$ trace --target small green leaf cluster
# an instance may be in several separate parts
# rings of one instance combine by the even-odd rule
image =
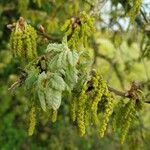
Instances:
[[[15,28],[13,30],[11,34],[10,40],[10,44],[12,51],[12,53],[14,57],[19,57],[17,58],[23,59],[29,61],[27,60],[31,60],[37,56],[36,41],[37,36],[36,32],[34,28],[28,24],[26,22],[23,18],[20,18],[18,22],[15,24]]]
[[[47,52],[49,53],[49,57],[54,56],[46,62],[46,60],[42,56],[38,61],[35,66],[31,66],[29,65],[26,69],[28,76],[25,82],[28,89],[32,88],[36,89],[38,97],[40,101],[41,108],[45,111],[46,111],[46,107],[53,108],[51,109],[56,110],[60,107],[62,96],[63,91],[68,90],[66,91],[71,91],[76,83],[78,79],[78,71],[76,67],[79,58],[78,54],[74,51],[72,51],[67,47],[66,43],[61,43],[63,44],[49,44],[47,48]]]
[[[57,118],[57,110],[59,109],[63,95],[66,91],[70,93],[73,89],[78,80],[78,71],[77,66],[79,58],[79,56],[75,51],[71,51],[68,47],[67,43],[66,38],[64,38],[62,44],[58,44],[54,43],[47,46],[47,50],[48,55],[44,56],[42,56],[31,62],[26,66],[25,70],[27,73],[27,77],[25,81],[25,87],[26,89],[31,91],[31,95],[33,90],[34,99],[33,102],[37,108],[41,108],[43,111],[52,110],[51,116],[52,122],[55,122]],[[36,101],[38,97],[39,101]]]
[[[87,38],[91,36],[94,31],[95,33],[95,29],[93,25],[94,21],[94,19],[84,12],[83,12],[81,13],[80,13],[79,17],[74,17],[69,20],[68,19],[62,27],[62,31],[64,31],[66,35],[67,35],[69,40],[68,41],[68,45],[73,48],[77,49],[78,47],[83,45],[85,48],[87,44]]]

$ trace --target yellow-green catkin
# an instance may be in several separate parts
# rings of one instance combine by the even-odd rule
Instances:
[[[14,30],[12,31],[10,39],[10,44],[13,56],[16,57],[27,60],[31,60],[35,58],[37,56],[36,41],[37,35],[35,29],[29,25],[28,25],[26,21],[21,17],[18,22],[17,22]]]
[[[57,110],[52,110],[52,113],[51,120],[53,123],[56,122],[57,118],[58,112]]]
[[[142,3],[143,0],[128,0],[127,2],[131,7],[131,8],[127,14],[128,14],[128,15],[131,19],[131,21],[134,21],[135,18],[138,14],[140,10]]]
[[[82,90],[78,99],[77,114],[77,123],[79,131],[80,136],[83,136],[86,132],[85,117],[85,105],[87,100],[87,96],[86,92],[87,88],[87,84],[86,86],[85,84]]]
[[[73,28],[70,27],[72,26],[70,26],[71,24],[71,20],[69,19],[67,20],[66,21],[62,27],[61,29],[62,31],[66,31],[67,33],[67,29],[68,30]],[[72,29],[71,31],[71,33],[70,31],[67,35],[71,34],[72,31]]]
[[[97,75],[94,77],[93,77],[92,81],[93,79],[93,85],[94,89],[93,90],[93,94],[94,96],[92,98],[92,103],[91,107],[93,118],[92,116],[95,125],[98,125],[99,121],[97,114],[97,106],[99,102],[101,99],[102,94],[99,88],[99,76]]]
[[[135,101],[131,100],[126,104],[125,108],[126,108],[124,113],[123,120],[121,127],[121,134],[120,141],[121,139],[121,144],[123,144],[125,140],[131,124],[135,116],[136,111],[135,110]]]
[[[80,29],[80,28],[81,27],[77,26],[73,34],[72,35],[72,36],[68,42],[68,44],[70,47],[71,45],[73,49],[77,49],[78,47],[78,46],[80,39],[79,35]]]
[[[28,135],[31,136],[33,135],[35,129],[36,121],[36,111],[35,107],[32,107],[30,112],[29,115],[29,124]]]
[[[95,30],[94,23],[94,19],[84,12],[83,12],[77,17],[72,17],[69,21],[68,19],[62,27],[62,32],[63,30],[68,37],[68,42],[69,46],[73,48],[74,49],[76,49],[81,46],[86,47],[88,43],[87,42],[87,38],[91,36]]]
[[[99,119],[97,113],[98,108],[98,104],[101,100],[101,99],[106,87],[106,83],[102,78],[101,76],[96,73],[95,76],[93,76],[92,80],[94,89],[93,90],[92,105],[91,104],[92,115],[93,115],[92,117],[95,125],[98,125],[99,123]]]
[[[99,132],[100,137],[103,137],[107,127],[107,125],[109,121],[109,119],[113,111],[113,101],[114,101],[110,93],[107,93],[106,95],[106,99],[107,101],[103,115],[103,118],[102,118],[100,127]]]
[[[70,106],[71,120],[74,122],[76,120],[76,116],[77,106],[77,97],[73,97],[71,102]]]
[[[90,126],[89,125],[93,124],[92,123],[92,117],[93,115],[91,113],[91,108],[92,102],[90,98],[92,96],[88,95],[88,98],[85,105],[86,109],[85,107],[85,122],[86,128]]]
[[[124,104],[123,100],[120,100],[116,106],[115,111],[113,115],[112,124],[112,129],[114,132],[118,130],[116,129],[119,129],[122,123],[122,118],[124,114],[124,112],[123,108]]]

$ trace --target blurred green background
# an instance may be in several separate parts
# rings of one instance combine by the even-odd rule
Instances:
[[[65,33],[61,33],[60,27],[64,24],[65,20],[77,15],[80,11],[85,11],[96,17],[95,18],[95,24],[97,31],[89,41],[89,49],[95,60],[93,66],[93,67],[98,69],[111,86],[117,89],[124,90],[128,90],[132,81],[140,81],[147,99],[150,99],[150,80],[149,76],[150,72],[150,63],[149,58],[141,58],[141,47],[143,47],[142,39],[148,34],[143,28],[148,24],[140,15],[135,19],[142,19],[131,24],[128,17],[124,16],[125,10],[117,0],[108,1],[110,0],[93,1],[87,0],[0,0],[0,150],[45,150],[49,149],[54,150],[115,150],[121,149],[150,150],[150,105],[146,104],[143,112],[139,117],[139,122],[131,128],[127,141],[124,145],[120,145],[118,136],[111,133],[111,128],[109,128],[106,135],[103,139],[99,139],[98,135],[94,128],[90,128],[87,135],[84,137],[79,137],[77,130],[69,118],[69,109],[64,101],[59,111],[58,119],[56,123],[52,123],[48,121],[48,115],[40,116],[39,122],[37,122],[36,133],[31,137],[27,136],[28,98],[28,93],[25,93],[23,88],[21,88],[12,93],[8,91],[9,86],[16,81],[20,72],[19,67],[19,62],[13,59],[10,50],[9,43],[9,39],[11,31],[7,28],[7,25],[17,21],[20,16],[22,16],[33,26],[37,29],[39,25],[43,25],[47,34],[52,38],[51,42],[55,39],[61,39]],[[39,35],[38,40],[38,51],[43,53],[48,43],[48,41]],[[150,8],[148,1],[144,1],[142,6],[145,11],[146,18]],[[119,101],[120,97],[116,97],[116,101]],[[147,36],[144,40],[145,43],[148,39]]]

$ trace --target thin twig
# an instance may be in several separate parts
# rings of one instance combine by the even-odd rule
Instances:
[[[128,94],[128,92],[123,92],[115,89],[109,86],[108,85],[108,90],[118,96],[125,98],[131,98],[131,95]],[[144,103],[150,104],[150,101],[149,100],[145,100]]]
[[[44,32],[37,31],[38,34],[42,36],[51,41],[56,42],[60,42],[62,40],[58,37],[53,37]]]
[[[129,91],[125,92],[120,91],[113,88],[109,86],[108,85],[108,89],[111,93],[112,91],[115,95],[120,96],[124,98],[130,98],[131,100],[132,96],[129,92],[132,90],[133,86],[133,85],[132,83],[131,89]],[[10,91],[14,91],[17,87],[20,87],[24,82],[27,77],[27,75],[23,75],[17,80],[19,81],[17,81],[13,84],[11,86],[8,90]],[[145,99],[145,103],[150,104],[150,101],[146,100]],[[135,87],[138,89],[133,89],[135,90],[139,89],[138,88],[139,87]]]
[[[144,19],[147,24],[148,22],[148,21],[144,12],[140,9],[140,12]]]

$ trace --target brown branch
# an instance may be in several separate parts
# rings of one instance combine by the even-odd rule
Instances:
[[[137,96],[135,92],[137,92],[138,88],[139,90],[140,88],[139,84],[135,83],[137,82],[133,82],[131,87],[130,90],[126,91],[128,92],[123,92],[115,89],[109,86],[108,85],[108,90],[116,95],[124,98],[128,98],[130,99],[136,96]],[[23,73],[25,74],[22,74],[18,80],[13,84],[11,86],[8,90],[11,91],[15,91],[16,88],[21,86],[23,84],[27,77],[27,74]],[[150,101],[146,100],[144,102],[148,104],[150,104]]]
[[[131,99],[131,94],[130,96],[129,91],[125,92],[120,91],[113,88],[109,86],[108,85],[108,90],[116,95],[124,98],[128,98]],[[150,104],[150,101],[149,100],[145,100],[144,103]]]
[[[111,93],[112,92],[116,95],[126,98],[126,97],[129,98],[126,96],[126,92],[119,91],[109,86],[108,85],[108,89]]]
[[[19,78],[16,82],[12,84],[8,90],[14,92],[16,89],[17,88],[21,86],[25,81],[27,77],[27,73],[26,72],[22,72],[22,73]]]
[[[149,22],[145,14],[142,10],[141,8],[140,11],[140,12],[144,19],[147,24]]]
[[[45,32],[43,32],[37,31],[37,33],[50,41],[56,42],[60,42],[61,40],[61,38],[57,37],[53,37],[48,34]]]

